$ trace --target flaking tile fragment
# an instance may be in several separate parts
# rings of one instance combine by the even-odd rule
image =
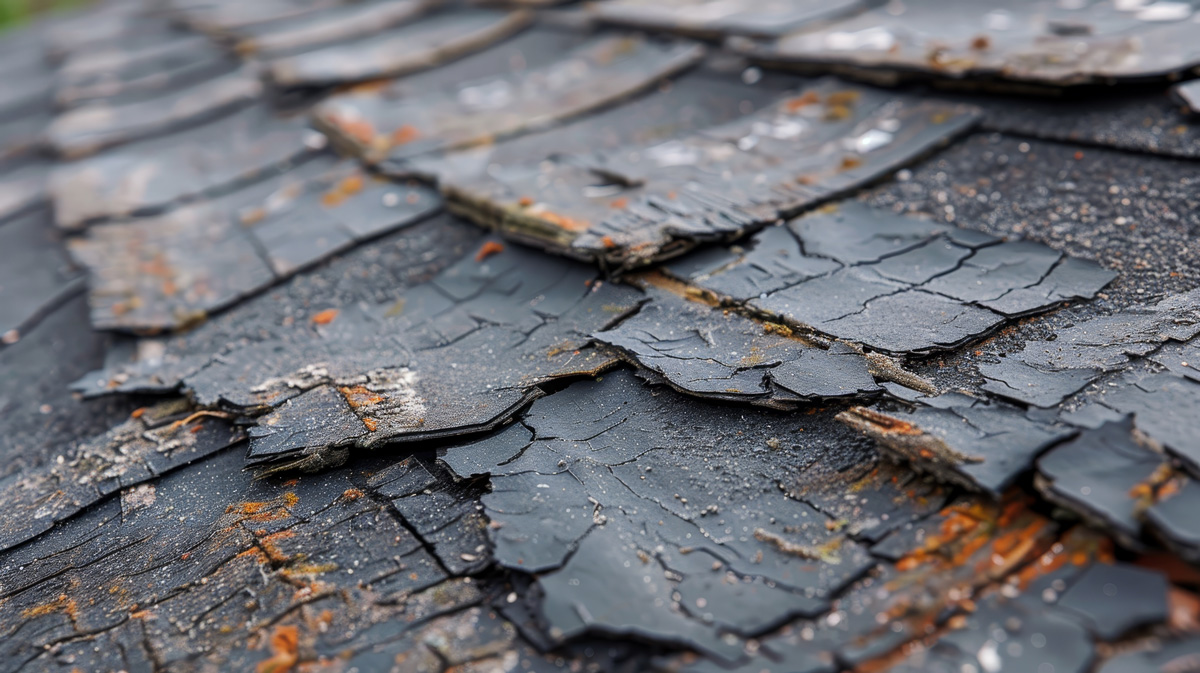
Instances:
[[[666,291],[649,288],[650,302],[613,330],[596,334],[595,339],[619,349],[628,359],[649,370],[681,392],[720,400],[739,401],[776,408],[791,408],[804,401],[871,396],[881,390],[870,373],[870,367],[864,355],[838,342],[826,347],[769,331],[769,326],[735,314],[725,314],[706,305],[692,302]]]
[[[0,225],[0,343],[7,345],[18,341],[33,325],[82,289],[82,279],[65,254],[63,243],[50,226],[50,213],[43,208]]]
[[[1164,457],[1135,440],[1133,418],[1127,417],[1120,421],[1108,422],[1094,430],[1086,430],[1073,440],[1051,450],[1037,461],[1038,488],[1047,499],[1079,514],[1082,518],[1115,537],[1127,546],[1137,549],[1142,546],[1139,540],[1141,529],[1138,510],[1137,485],[1150,482],[1164,461]]]
[[[673,0],[666,2],[639,0],[609,0],[589,7],[589,14],[600,22],[636,28],[696,35],[707,37],[732,35],[775,36],[785,34],[806,24],[823,21],[850,13],[862,6],[860,0],[837,0],[831,3],[809,0],[785,0],[766,3],[749,1],[707,0]]]
[[[103,435],[83,440],[63,453],[61,458],[5,480],[3,488],[6,507],[0,515],[0,549],[7,549],[31,539],[107,496],[125,488],[154,479],[169,471],[210,455],[242,440],[244,436],[240,429],[230,424],[223,414],[194,414],[195,408],[178,401],[162,403],[158,408],[124,422]]]
[[[573,156],[554,157],[533,166],[503,166],[475,180],[450,180],[441,182],[450,209],[505,234],[570,256],[598,259],[615,266],[630,267],[679,255],[702,241],[732,239],[884,175],[972,127],[978,112],[971,108],[907,99],[864,89],[848,89],[828,79],[761,112],[665,143]]]
[[[1189,2],[1156,4],[1100,2],[1087,5],[1021,0],[1000,3],[966,2],[950,6],[934,1],[907,2],[901,10],[880,6],[825,25],[805,27],[780,38],[759,43],[745,41],[734,44],[739,51],[770,64],[830,70],[875,81],[893,82],[917,76],[951,81],[1015,83],[1054,87],[1165,79],[1190,68],[1200,59],[1200,51],[1184,46],[1193,27],[1194,6]]]
[[[507,12],[480,9],[470,11],[444,12],[350,45],[336,45],[277,60],[269,66],[269,78],[279,86],[287,88],[320,87],[402,75],[434,67],[465,54],[481,49],[518,32],[530,24],[533,16],[525,11]]]
[[[96,101],[118,102],[174,89],[236,69],[237,61],[205,37],[196,35],[179,35],[175,39],[149,44],[108,44],[74,52],[65,60],[57,72],[55,101],[60,107],[69,108]]]
[[[1054,407],[1104,373],[1124,370],[1132,359],[1150,354],[1165,344],[1188,341],[1200,332],[1200,292],[1193,291],[1165,298],[1153,306],[1135,306],[1108,316],[1097,317],[1059,331],[1052,340],[1029,341],[1020,352],[1011,354],[997,363],[979,364],[979,371],[987,380],[982,388],[1000,396],[1041,407]]]
[[[239,54],[269,59],[284,54],[303,52],[334,42],[346,43],[366,38],[378,33],[414,20],[431,7],[437,4],[437,0],[375,0],[366,2],[347,4],[263,24],[247,26],[233,32],[236,37],[234,48]]]
[[[905,353],[953,349],[998,327],[1010,316],[1043,311],[1074,297],[1091,297],[1116,276],[1091,262],[1069,258],[1043,245],[1025,241],[1005,242],[986,234],[872,208],[856,202],[843,202],[758,233],[745,244],[717,252],[705,250],[667,266],[669,271],[687,282],[714,293],[721,299],[797,329],[862,344],[884,352]]]
[[[746,637],[757,635],[799,615],[816,616],[826,609],[833,594],[873,566],[862,546],[830,523],[830,517],[801,499],[758,483],[748,475],[775,471],[775,462],[823,463],[825,457],[801,429],[812,423],[828,424],[829,417],[771,415],[764,411],[692,402],[670,391],[655,392],[629,373],[618,371],[598,381],[578,383],[534,403],[520,424],[490,439],[445,450],[440,459],[463,477],[487,470],[492,491],[482,498],[499,565],[536,574],[542,597],[539,610],[554,641],[590,633],[610,633],[685,644],[727,661],[739,658],[739,639],[716,638],[721,629]],[[693,466],[688,456],[701,447],[710,460]],[[823,464],[808,479],[819,483],[818,471],[837,469]]]
[[[594,375],[616,361],[610,357],[592,357],[586,346],[589,332],[603,330],[637,308],[643,297],[636,289],[598,281],[594,270],[579,264],[545,257],[508,244],[479,262],[473,249],[429,281],[409,288],[397,302],[372,306],[347,305],[336,311],[311,314],[329,316],[242,342],[196,358],[187,350],[154,354],[155,364],[128,363],[84,379],[87,389],[115,391],[163,388],[184,391],[206,407],[233,408],[255,415],[270,412],[262,419],[267,425],[254,431],[248,454],[251,461],[290,464],[315,470],[342,456],[349,446],[373,446],[396,440],[430,439],[491,429],[542,393],[536,384],[559,377]],[[308,414],[328,414],[339,422],[304,430],[313,442],[304,441],[295,431],[306,427]],[[111,382],[98,387],[92,380]]]
[[[1003,405],[981,403],[953,405],[945,408],[919,407],[910,412],[884,412],[858,407],[840,413],[838,419],[874,439],[885,453],[917,470],[930,473],[943,480],[998,497],[1021,475],[1031,468],[1034,460],[1048,448],[1071,436],[1072,430],[1051,427],[1029,420],[1020,409]]]
[[[46,143],[60,156],[73,159],[91,155],[104,148],[195,125],[249,104],[264,93],[257,67],[250,65],[230,74],[220,76],[187,89],[152,99],[115,105],[99,102],[90,103],[62,113],[45,130]]]
[[[84,237],[71,240],[71,254],[90,270],[94,325],[102,328],[132,330],[176,329],[194,322],[342,250],[397,228],[411,225],[436,212],[440,205],[436,193],[417,185],[399,185],[378,180],[349,165],[314,160],[294,171],[216,199],[182,206],[162,215],[91,228]]]
[[[55,221],[60,228],[76,230],[93,221],[155,214],[169,209],[185,201],[229,191],[275,174],[312,157],[327,143],[325,137],[306,129],[303,118],[280,119],[264,106],[257,105],[213,122],[161,138],[151,139],[77,162],[56,166],[49,179],[49,190],[54,203]]]
[[[550,125],[634,95],[699,62],[704,50],[697,44],[662,42],[634,36],[601,36],[590,41],[542,67],[509,76],[467,83],[453,90],[424,93],[392,100],[373,92],[344,94],[320,103],[314,110],[315,124],[356,155],[370,162],[388,161],[390,173],[403,172],[404,161],[422,155],[485,144]]]

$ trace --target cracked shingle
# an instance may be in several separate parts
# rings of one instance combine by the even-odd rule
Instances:
[[[760,36],[784,34],[806,24],[826,20],[852,12],[861,6],[860,0],[838,0],[834,2],[807,0],[785,0],[768,3],[721,0],[673,0],[668,2],[639,0],[609,0],[589,7],[590,14],[601,22],[636,28],[698,35],[706,37],[728,35],[745,35]]]
[[[467,83],[451,91],[437,91],[391,99],[373,93],[345,94],[320,103],[314,110],[315,123],[357,156],[371,162],[388,161],[391,173],[397,172],[396,164],[424,154],[449,151],[484,144],[535,129],[612,104],[657,84],[662,80],[697,63],[704,51],[697,44],[665,43],[637,37],[608,36],[595,38],[544,66],[505,77]]]
[[[702,241],[732,239],[888,173],[971,127],[977,119],[976,110],[926,101],[914,101],[860,89],[845,89],[833,81],[824,81],[761,112],[672,141],[576,156],[555,157],[536,165],[503,167],[473,180],[443,181],[448,207],[484,225],[570,256],[601,259],[612,265],[633,266],[678,255]],[[731,188],[730,175],[738,178]]]
[[[1194,65],[1200,58],[1196,49],[1186,47],[1194,7],[1189,2],[1149,5],[1108,2],[1081,5],[1017,0],[999,3],[967,2],[951,5],[928,0],[907,3],[897,11],[880,6],[843,19],[799,31],[762,44],[738,43],[743,52],[771,63],[810,67],[821,66],[854,75],[892,82],[916,75],[948,80],[995,81],[1056,86],[1067,86],[1128,80],[1165,79]]]
[[[487,46],[522,30],[531,22],[531,15],[520,11],[509,13],[482,9],[455,13],[444,12],[347,45],[336,45],[273,61],[269,68],[270,80],[277,85],[286,88],[319,87],[401,75],[426,69]]]

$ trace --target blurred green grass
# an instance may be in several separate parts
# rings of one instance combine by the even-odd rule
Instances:
[[[0,31],[8,30],[22,24],[43,13],[87,4],[88,0],[0,0]]]

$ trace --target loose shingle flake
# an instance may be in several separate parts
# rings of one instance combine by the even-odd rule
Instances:
[[[1132,419],[1127,417],[1121,421],[1109,422],[1094,430],[1086,430],[1073,440],[1055,448],[1040,458],[1037,463],[1039,489],[1046,498],[1073,511],[1131,548],[1138,549],[1141,526],[1139,521],[1137,487],[1151,482],[1165,461],[1163,456],[1136,441]]]
[[[1192,2],[1152,4],[1109,2],[1070,5],[1038,0],[1009,0],[1001,3],[973,1],[948,5],[934,0],[907,1],[903,8],[879,7],[822,26],[802,27],[794,33],[764,43],[740,42],[735,45],[741,51],[771,64],[827,69],[875,80],[893,81],[914,75],[972,82],[1003,81],[1059,87],[1127,80],[1163,79],[1186,70],[1200,61],[1200,53],[1187,37],[1194,29]]]
[[[412,95],[392,100],[375,93],[354,93],[335,97],[318,105],[314,111],[316,125],[356,155],[372,162],[388,161],[391,165],[425,154],[465,148],[540,128],[632,96],[697,63],[704,51],[696,44],[660,42],[638,37],[607,36],[594,39],[545,66],[514,75],[469,83],[450,91]]]
[[[143,96],[173,89],[235,69],[236,60],[203,36],[181,35],[177,39],[155,44],[130,46],[118,43],[72,53],[57,71],[55,101],[59,106],[68,108],[99,100],[115,101],[136,96]]]
[[[746,402],[776,408],[792,408],[802,401],[868,396],[879,392],[865,355],[839,343],[823,348],[813,343],[764,330],[763,324],[735,314],[725,314],[701,303],[690,302],[665,290],[649,289],[650,302],[636,314],[612,330],[594,335],[597,340],[620,349],[626,357],[657,375],[681,392],[717,399]]]
[[[745,244],[722,251],[701,251],[694,262],[686,258],[667,267],[678,277],[723,299],[797,328],[863,344],[882,351],[900,353],[950,349],[989,332],[1009,317],[1044,310],[1073,297],[1091,297],[1115,276],[1087,261],[1071,259],[1043,245],[1022,241],[1004,242],[982,233],[872,209],[856,202],[845,202],[759,233]]]
[[[46,129],[46,143],[62,157],[77,158],[92,154],[104,148],[198,124],[249,104],[261,96],[263,89],[256,66],[250,65],[236,72],[218,77],[183,90],[152,99],[116,105],[96,101],[60,114]]]
[[[775,36],[785,34],[806,24],[848,14],[863,4],[858,0],[836,0],[828,3],[818,0],[777,0],[765,3],[751,0],[671,0],[666,2],[651,0],[609,0],[589,7],[590,14],[601,22],[651,30],[676,32],[706,37],[728,35]]]
[[[326,138],[306,128],[302,118],[280,119],[264,106],[255,106],[208,124],[163,138],[151,139],[80,161],[56,167],[49,180],[49,189],[54,202],[56,224],[64,229],[78,229],[93,221],[154,214],[166,210],[183,201],[203,196],[219,194],[270,176],[308,159],[326,144]]]
[[[270,78],[278,85],[289,88],[318,87],[402,75],[434,67],[442,63],[483,48],[518,32],[530,24],[533,15],[522,11],[507,13],[488,9],[443,13],[349,45],[335,45],[275,61],[269,67]]]
[[[241,54],[269,58],[288,53],[304,52],[329,43],[362,39],[413,20],[436,4],[438,0],[370,0],[366,2],[349,3],[298,17],[249,27],[236,31],[237,39],[235,49]]]
[[[1048,448],[1071,436],[1072,431],[1051,427],[1028,419],[1021,410],[1009,406],[974,403],[965,396],[962,402],[944,408],[920,407],[909,413],[894,412],[888,413],[859,407],[840,413],[837,419],[875,439],[884,452],[920,471],[928,472],[943,480],[998,497],[1022,474],[1029,470],[1036,458]]]
[[[1124,370],[1132,358],[1145,356],[1170,343],[1188,341],[1200,331],[1200,292],[1193,291],[1164,299],[1154,306],[1133,307],[1109,316],[1094,318],[1059,331],[1052,340],[1029,341],[1021,351],[1009,355],[997,363],[979,364],[979,371],[987,380],[983,386],[985,390],[1000,396],[1041,407],[1054,407],[1104,373]]]
[[[68,260],[59,237],[49,225],[49,212],[44,208],[0,225],[0,343],[13,344],[34,324],[81,289],[81,279]]]
[[[166,214],[91,228],[85,237],[71,240],[71,253],[90,269],[94,325],[129,330],[177,328],[230,304],[335,253],[399,227],[410,225],[436,212],[440,204],[436,194],[424,187],[395,185],[363,174],[361,170],[344,164],[315,177],[308,177],[330,164],[315,160],[292,172],[214,200],[182,206]]]
[[[599,259],[616,266],[633,266],[677,255],[704,240],[732,239],[884,175],[970,128],[978,118],[973,108],[907,99],[862,89],[846,89],[833,81],[824,81],[759,113],[666,143],[556,158],[525,166],[500,166],[476,180],[442,182],[449,207],[473,220],[517,238],[570,256]]]

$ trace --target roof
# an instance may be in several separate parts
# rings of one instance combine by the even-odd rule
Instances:
[[[0,335],[0,670],[799,671],[1181,671],[1198,655],[1200,626],[1200,449],[1191,420],[1200,408],[1200,214],[1193,2],[898,3],[712,0],[470,3],[406,0],[109,0],[0,37]]]

